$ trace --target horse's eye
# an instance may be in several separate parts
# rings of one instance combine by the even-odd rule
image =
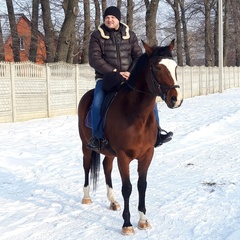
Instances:
[[[157,66],[153,68],[155,69],[153,70],[157,71],[161,71],[161,67],[159,66]]]

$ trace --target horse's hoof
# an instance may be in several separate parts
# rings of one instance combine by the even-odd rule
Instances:
[[[113,202],[115,203],[111,203],[110,206],[110,210],[117,211],[119,211],[121,208],[119,203],[117,202]]]
[[[136,234],[135,233],[134,228],[131,226],[127,227],[123,227],[122,229],[122,233],[121,231],[122,235],[127,235],[128,236]]]
[[[146,220],[147,221],[139,221],[138,224],[138,228],[141,230],[151,229],[152,228],[150,223]]]
[[[82,200],[82,204],[91,204],[92,203],[91,198],[83,198]]]

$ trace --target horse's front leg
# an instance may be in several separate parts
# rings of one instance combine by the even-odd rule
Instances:
[[[130,220],[130,216],[129,201],[132,190],[132,185],[129,178],[123,181],[122,188],[122,193],[124,200],[124,208],[122,216],[123,216],[124,222],[122,229],[122,234],[125,235],[132,235],[135,233],[131,223]]]
[[[151,225],[148,220],[146,216],[145,199],[145,195],[147,186],[146,175],[145,176],[143,175],[144,176],[139,176],[138,183],[139,200],[138,211],[139,209],[139,214],[140,218],[138,224],[138,228],[142,230],[143,229],[150,229],[151,227]]]
[[[116,210],[120,210],[120,205],[116,200],[115,195],[112,184],[112,180],[111,176],[112,170],[113,161],[114,157],[112,158],[106,156],[104,159],[103,164],[104,171],[106,184],[107,188],[107,195],[108,199],[110,202],[110,209],[116,211]]]
[[[142,230],[143,229],[150,229],[151,227],[151,225],[148,220],[146,216],[145,197],[147,186],[147,180],[146,182],[148,168],[150,164],[152,157],[152,155],[149,151],[148,157],[146,157],[138,162],[138,171],[139,175],[138,182],[139,202],[138,209],[140,218],[138,224],[138,228]]]
[[[124,235],[132,235],[135,233],[131,223],[130,220],[130,218],[129,201],[132,190],[132,185],[130,181],[129,170],[129,166],[130,160],[126,159],[126,157],[124,158],[119,158],[118,156],[118,165],[120,173],[122,180],[122,195],[124,199],[124,208],[122,216],[123,216],[124,224],[123,222],[122,233]]]

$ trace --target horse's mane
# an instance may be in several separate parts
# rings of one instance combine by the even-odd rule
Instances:
[[[129,82],[134,84],[132,85],[134,85],[136,78],[140,75],[142,75],[145,68],[143,67],[146,65],[149,58],[149,56],[145,53],[143,53],[138,59],[132,71],[131,72],[130,77],[128,81]]]
[[[153,52],[151,56],[152,57],[156,57],[169,58],[173,58],[172,53],[169,48],[169,46],[165,46],[163,47],[156,47]]]
[[[128,82],[132,84],[133,87],[135,84],[136,79],[140,76],[144,76],[144,74],[145,66],[148,65],[148,61],[152,58],[156,57],[169,58],[173,59],[172,53],[169,48],[169,46],[159,47],[161,46],[156,46],[153,51],[151,55],[146,54],[148,53],[143,53],[139,58],[136,63],[132,71],[129,79]]]

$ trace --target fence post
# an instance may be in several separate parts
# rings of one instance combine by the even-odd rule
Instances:
[[[11,92],[12,108],[12,121],[15,122],[16,120],[16,98],[15,83],[15,73],[14,69],[15,70],[14,66],[15,66],[13,62],[11,62],[10,65],[10,71],[11,87]]]
[[[238,87],[240,87],[240,68],[238,66],[238,78],[237,76],[238,80]]]
[[[50,77],[49,74],[50,76],[50,71],[48,63],[46,65],[45,63],[46,71],[46,87],[47,103],[47,116],[49,117],[51,116],[50,101],[50,86],[49,81]]]
[[[199,93],[197,94],[201,95],[202,89],[202,84],[203,86],[202,79],[201,72],[202,74],[201,69],[201,68],[199,65],[198,67],[196,66],[198,69],[198,74],[199,72],[198,77],[198,81]]]
[[[192,98],[193,96],[193,68],[189,67],[190,69],[191,81],[190,85],[191,83],[191,93],[190,97]]]
[[[181,72],[180,77],[181,75],[181,83],[182,95],[184,99],[185,95],[185,93],[184,95],[185,91],[185,87],[184,83],[185,85],[184,79],[184,75],[185,75],[184,71],[184,67],[182,66],[183,67],[179,67],[179,68]]]

